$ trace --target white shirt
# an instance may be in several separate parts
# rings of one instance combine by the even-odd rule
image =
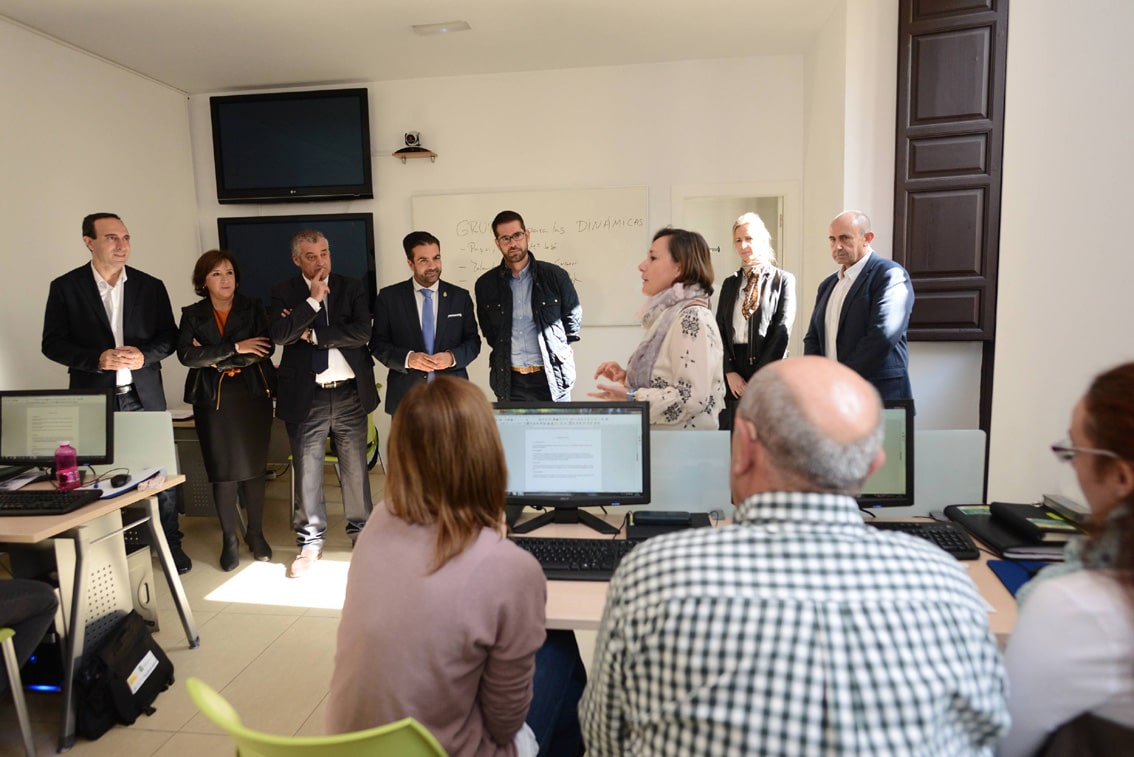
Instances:
[[[1134,610],[1118,583],[1099,571],[1085,570],[1041,582],[1024,602],[1006,651],[1011,729],[997,750],[1002,757],[1034,754],[1051,731],[1086,712],[1134,728]]]
[[[853,265],[838,272],[838,279],[829,297],[825,317],[826,345],[824,355],[837,361],[837,351],[836,347],[839,323],[842,309],[846,295],[874,252],[869,249],[861,259]]]
[[[315,382],[321,384],[356,378],[355,374],[339,350],[335,348],[327,349],[328,361],[328,369],[316,375]],[[332,295],[328,291],[322,303],[308,296],[307,301],[316,312],[316,319],[312,326],[312,342],[317,344],[314,327],[318,323],[329,324],[329,311],[325,306],[329,304],[329,299]],[[312,282],[306,277],[302,276],[309,289]]]
[[[115,285],[111,286],[95,268],[92,260],[91,267],[95,282],[109,321],[115,342],[116,349],[124,346],[123,327],[123,312],[124,286],[128,277],[126,267],[123,267]],[[116,370],[116,385],[123,386],[133,383],[132,373],[131,369],[121,368]]]

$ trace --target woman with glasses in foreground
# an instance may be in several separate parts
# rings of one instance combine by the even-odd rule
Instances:
[[[504,509],[507,474],[503,451],[490,406],[480,388],[465,380],[439,375],[435,381],[416,385],[403,397],[392,422],[384,503],[376,505],[354,548],[349,568],[326,717],[327,733],[346,733],[413,717],[430,731],[453,757],[503,755],[535,756],[538,739],[541,755],[558,755],[565,744],[577,755],[581,741],[576,709],[586,677],[572,633],[545,633],[546,579],[534,558],[505,538]]]
[[[1071,463],[1092,513],[1093,526],[1088,537],[1068,545],[1063,564],[1046,568],[1019,592],[1020,614],[1006,652],[1012,727],[998,751],[1002,755],[1131,753],[1134,724],[1134,363],[1126,363],[1097,376],[1073,410],[1068,441],[1051,446],[1058,459]],[[1087,752],[1079,735],[1088,733],[1108,740],[1113,752]],[[1058,733],[1044,752],[1037,752],[1060,726],[1068,726]]]

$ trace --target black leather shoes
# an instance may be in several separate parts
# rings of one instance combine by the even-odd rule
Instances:
[[[184,574],[189,572],[192,567],[192,561],[184,552],[179,544],[175,545],[169,545],[170,551],[178,574]]]
[[[239,543],[237,537],[234,535],[224,535],[222,543],[222,551],[220,557],[220,566],[224,572],[230,572],[239,566]]]
[[[252,552],[255,560],[266,562],[272,560],[272,549],[263,536],[262,532],[250,532],[246,534],[245,540]]]

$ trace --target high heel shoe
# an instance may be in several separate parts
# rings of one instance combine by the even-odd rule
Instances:
[[[237,537],[234,535],[225,534],[222,543],[222,551],[220,557],[220,566],[224,572],[230,572],[239,566],[239,543]]]
[[[264,562],[272,560],[272,550],[270,546],[266,541],[261,531],[253,532],[249,531],[245,539],[254,556],[255,560]]]

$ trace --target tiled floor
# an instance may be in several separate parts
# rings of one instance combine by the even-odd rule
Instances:
[[[71,755],[190,757],[232,753],[228,738],[196,711],[183,685],[188,676],[198,676],[223,694],[251,727],[278,734],[315,735],[323,733],[324,707],[333,661],[334,643],[351,549],[343,527],[340,492],[335,485],[326,488],[330,521],[329,538],[324,558],[302,582],[286,578],[286,569],[295,555],[294,536],[289,525],[288,476],[269,482],[265,531],[275,553],[271,563],[255,563],[246,550],[236,571],[224,574],[219,568],[220,529],[213,518],[183,517],[184,548],[194,561],[193,571],[181,577],[202,639],[199,648],[190,650],[158,565],[154,566],[161,629],[155,637],[173,661],[177,682],[154,702],[158,712],[129,727],[116,727],[95,742],[78,740]],[[59,722],[59,694],[27,694],[40,755],[55,753]],[[9,695],[0,695],[0,755],[21,754],[17,723]],[[384,479],[377,468],[371,475],[374,499],[380,500]],[[589,661],[594,634],[579,634],[585,660]],[[335,482],[330,468],[327,480]]]

